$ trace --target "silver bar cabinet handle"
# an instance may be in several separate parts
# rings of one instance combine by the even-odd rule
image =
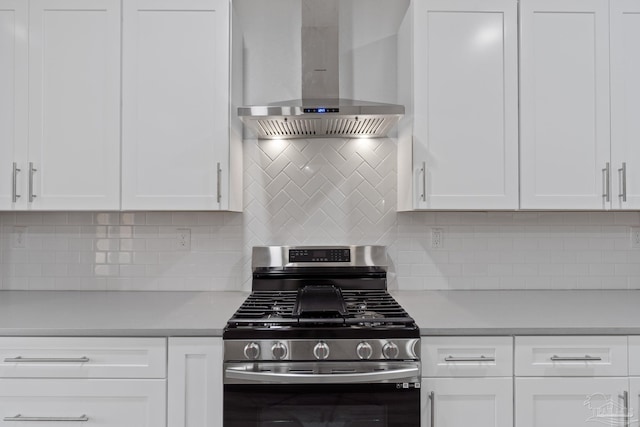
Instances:
[[[627,391],[623,391],[622,395],[619,395],[620,399],[621,397],[623,401],[624,417],[624,425],[625,427],[629,427],[629,396]]]
[[[21,196],[17,194],[17,175],[22,170],[18,168],[16,162],[13,162],[13,167],[12,194],[12,203],[16,203],[18,198],[22,197]]]
[[[61,421],[74,422],[85,422],[90,419],[84,414],[78,417],[33,417],[25,416],[18,414],[12,417],[4,417],[3,421],[7,422],[12,421],[38,422],[57,422]]]
[[[426,162],[422,162],[421,175],[422,173],[422,193],[420,197],[421,197],[422,201],[426,202]]]
[[[221,193],[221,172],[222,172],[220,163],[217,163],[217,202],[220,203],[221,201],[222,196]]]
[[[618,195],[621,197],[623,202],[627,202],[627,187],[626,189],[627,183],[626,162],[622,162],[622,168],[618,169],[618,170],[621,174],[621,185],[622,193]]]
[[[10,358],[5,358],[3,362],[12,363],[85,363],[91,360],[86,356],[75,358],[27,358],[20,356]]]
[[[555,355],[554,355],[550,357],[550,360],[555,361],[601,361],[602,359],[601,357],[595,356],[586,355],[583,357],[572,357],[574,356],[567,357],[563,357]]]
[[[430,406],[430,427],[435,427],[435,394],[432,390],[429,394]]]
[[[607,162],[605,167],[602,171],[603,175],[603,192],[602,196],[605,200],[607,202],[611,201],[610,200],[610,164],[611,163]]]
[[[487,357],[483,355],[482,355],[478,357],[460,357],[448,356],[443,359],[447,362],[492,362],[496,360],[495,357]]]
[[[29,162],[29,202],[33,202],[34,200],[37,196],[34,194],[33,189],[33,176],[35,172],[39,169],[34,168],[33,163],[34,162]]]

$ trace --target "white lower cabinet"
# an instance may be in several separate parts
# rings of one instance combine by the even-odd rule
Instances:
[[[223,423],[222,414],[223,406],[222,393],[223,389],[222,374],[223,347],[221,338],[197,338],[180,337],[169,339],[169,349],[168,372],[169,383],[168,388],[168,427],[222,427]]]
[[[582,427],[591,425],[618,426],[627,426],[624,422],[625,412],[625,393],[628,389],[628,377],[593,378],[589,376],[581,378],[516,378],[515,385],[515,401],[516,427]]]
[[[54,421],[56,426],[63,427],[74,425],[104,427],[160,427],[165,425],[165,379],[143,380],[99,379],[0,379],[0,426],[13,426],[17,420],[21,426],[47,425]]]
[[[633,372],[634,362],[626,336],[539,336],[534,337],[515,337],[515,427],[572,427],[598,425],[628,427],[626,416],[631,401],[629,391],[629,371]]]
[[[513,423],[513,337],[423,337],[421,344],[422,363],[421,420],[422,427],[466,427],[472,425],[476,427],[511,427]]]
[[[58,427],[80,426],[97,427],[166,427],[166,338],[51,337],[0,337],[0,426],[41,426],[54,424]]]
[[[503,378],[424,378],[422,385],[422,427],[466,427],[470,426],[481,427],[507,427],[512,426],[513,418],[513,404],[512,381],[511,377]]]

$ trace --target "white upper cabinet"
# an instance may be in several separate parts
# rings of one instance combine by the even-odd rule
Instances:
[[[640,66],[640,51],[638,47],[640,40],[640,3],[636,0],[611,0],[611,32],[610,39],[611,53],[611,144],[612,192],[611,199],[613,208],[626,209],[640,209]]]
[[[1,0],[0,5],[0,130],[0,209],[35,210],[119,210],[120,128],[120,2],[116,0],[41,0],[21,1]]]
[[[29,28],[29,164],[23,166],[23,172],[27,177],[27,200],[33,209],[59,210],[94,209],[119,210],[120,122],[120,2],[116,0],[31,0]]]
[[[124,2],[123,33],[123,111],[122,208],[127,210],[237,210],[241,208],[241,187],[238,183],[241,171],[239,142],[231,143],[240,132],[230,126],[230,111],[232,107],[230,99],[230,5],[228,0],[129,0]]]
[[[426,209],[516,209],[518,205],[518,145],[517,2],[513,0],[429,0],[414,2],[404,29],[400,32],[401,53],[404,45],[411,46],[406,54],[413,63],[410,75],[400,75],[400,94],[406,94],[407,116],[400,125],[399,166],[399,210]],[[412,88],[402,87],[412,83]]]
[[[611,199],[610,174],[615,166],[610,163],[609,76],[609,4],[607,0],[520,0],[520,91],[521,209],[603,209],[608,207]]]
[[[27,102],[28,86],[28,37],[27,33],[28,11],[28,4],[22,0],[0,0],[0,210],[9,210],[14,208],[22,198],[25,183],[23,170],[26,160],[26,154],[28,127],[28,106]]]

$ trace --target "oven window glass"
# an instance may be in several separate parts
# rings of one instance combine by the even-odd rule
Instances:
[[[302,385],[280,384],[225,384],[224,389],[224,427],[420,427],[420,389],[414,387],[406,389],[402,385],[386,383],[384,384],[314,384]]]

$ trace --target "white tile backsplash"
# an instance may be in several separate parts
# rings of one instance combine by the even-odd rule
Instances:
[[[200,212],[50,212],[0,212],[0,289],[33,290],[247,290],[250,285],[250,248],[255,245],[308,244],[388,244],[392,262],[390,287],[412,290],[435,289],[640,289],[640,250],[630,250],[629,226],[640,226],[640,212],[430,212],[396,213],[396,153],[394,140],[331,140],[245,141],[244,213]],[[183,251],[176,242],[179,228],[190,228],[190,247]],[[443,231],[443,248],[431,249],[431,229],[435,226]],[[27,227],[25,248],[16,247],[14,227]]]

